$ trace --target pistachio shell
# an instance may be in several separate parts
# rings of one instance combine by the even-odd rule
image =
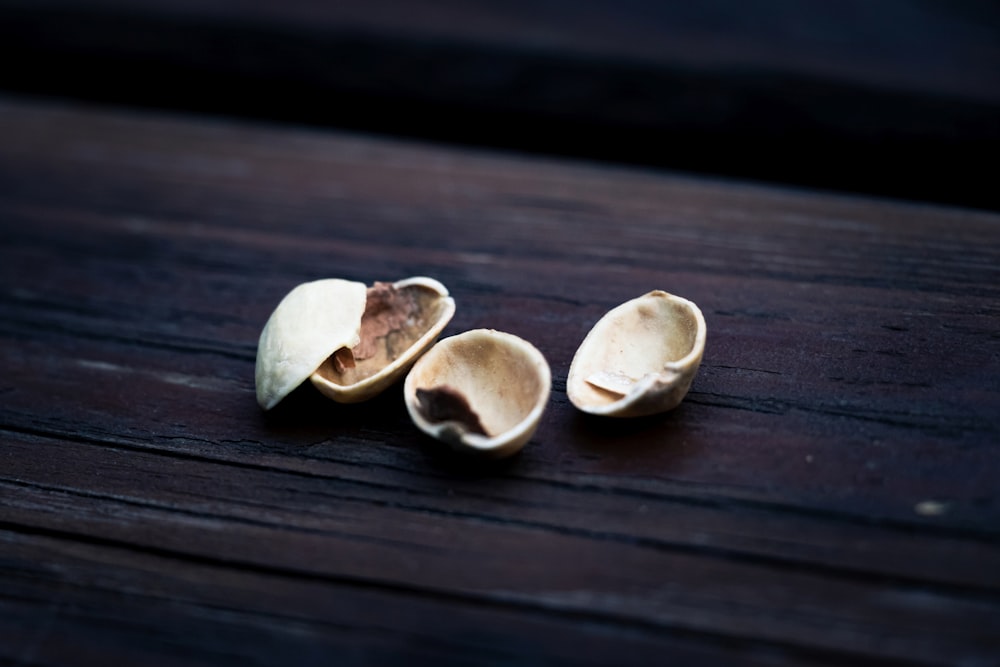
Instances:
[[[654,414],[672,409],[680,403],[688,391],[702,359],[706,337],[706,325],[700,310],[692,301],[656,290],[612,309],[595,324],[575,354],[567,377],[567,395],[577,408],[590,414],[619,417],[630,417]]]
[[[343,347],[351,348],[358,344],[361,320],[366,301],[366,287],[363,283],[337,279],[326,279],[301,284],[286,295],[269,318],[260,336],[256,360],[255,377],[258,403],[265,409],[270,409],[308,378],[333,352]]]
[[[493,330],[477,329],[444,339],[427,352],[413,367],[404,384],[404,400],[412,420],[421,430],[460,451],[471,452],[498,458],[512,455],[521,449],[534,434],[549,397],[551,382],[550,369],[543,355],[531,344],[514,335]]]
[[[265,409],[270,409],[308,378],[323,393],[338,402],[358,402],[372,397],[396,381],[435,340],[454,313],[455,305],[444,285],[430,278],[414,277],[391,284],[378,283],[369,288],[362,283],[338,279],[320,280],[296,286],[279,304],[265,325],[259,341],[255,376],[258,402]]]
[[[390,285],[377,285],[368,289],[368,302],[363,315],[359,318],[360,340],[352,349],[346,366],[338,355],[329,355],[309,377],[313,385],[326,396],[337,402],[352,403],[370,399],[401,378],[413,364],[436,340],[455,312],[455,303],[441,283],[428,277],[413,277]]]

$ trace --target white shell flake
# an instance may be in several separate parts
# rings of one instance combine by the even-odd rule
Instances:
[[[404,399],[411,418],[420,429],[457,450],[497,458],[509,456],[520,450],[534,434],[549,398],[552,373],[543,355],[531,344],[512,334],[485,329],[477,329],[441,340],[413,366],[404,384]]]
[[[656,289],[613,309],[596,323],[577,351],[571,364],[567,380],[567,393],[572,403],[580,410],[597,415],[620,417],[642,416],[667,411],[677,406],[687,393],[700,365],[706,340],[706,325],[700,309],[692,302]]]

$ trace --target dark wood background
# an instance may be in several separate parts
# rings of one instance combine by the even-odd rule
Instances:
[[[369,0],[363,4],[317,0],[0,0],[0,88],[28,93],[418,136],[435,140],[621,161],[760,180],[997,209],[1000,201],[993,164],[1000,149],[1000,3],[976,0],[845,0],[837,3],[795,0],[702,0],[698,2],[635,0]]]
[[[827,664],[1000,665],[1000,216],[981,205],[995,194],[963,182],[970,164],[955,161],[941,190],[903,200],[852,193],[846,181],[813,180],[822,169],[784,186],[758,171],[740,179],[686,172],[668,161],[611,162],[599,145],[626,126],[571,114],[599,146],[565,153],[495,140],[479,129],[463,139],[441,136],[449,119],[491,112],[495,98],[439,98],[434,79],[425,100],[392,97],[399,110],[449,108],[436,130],[421,111],[411,131],[347,117],[376,98],[339,88],[316,109],[277,94],[317,82],[290,79],[289,63],[206,58],[207,35],[265,43],[279,29],[302,37],[303,48],[372,49],[396,32],[404,46],[469,43],[470,53],[601,63],[711,56],[691,11],[677,55],[645,33],[661,10],[587,4],[567,23],[529,19],[562,7],[460,3],[378,14],[302,2],[248,9],[227,3],[0,3],[4,53],[32,54],[51,77],[35,79],[5,60],[0,119],[0,663],[21,665],[370,664]],[[451,288],[458,310],[444,335],[489,326],[526,337],[546,355],[553,369],[553,395],[536,436],[516,458],[490,466],[447,455],[409,423],[398,386],[367,404],[339,407],[306,386],[266,415],[254,401],[253,368],[259,329],[282,296],[301,281],[333,276],[369,281],[430,274]],[[577,344],[605,310],[656,287],[698,302],[709,324],[705,360],[686,401],[672,414],[612,422],[582,416],[565,399],[565,376]],[[919,99],[949,99],[940,118],[995,106],[988,67],[966,67],[966,77],[901,77],[912,62],[939,73],[962,59],[925,54],[926,62],[889,58],[903,31],[842,65],[840,78],[888,95],[890,78]],[[258,73],[203,102],[193,97],[160,104],[152,81],[112,86],[137,67],[128,54],[177,73],[197,62],[201,88],[237,66]],[[884,5],[943,20],[961,15],[970,35],[988,34],[990,11],[913,2]],[[142,29],[191,20],[193,49],[166,48]],[[549,127],[539,111],[498,108],[496,119],[526,122],[525,142]],[[912,146],[942,130],[948,151],[974,147],[972,135],[933,124]],[[826,141],[863,141],[867,129],[837,115]],[[945,42],[986,59],[997,45],[952,34]],[[343,124],[311,120],[335,99],[349,107]],[[265,110],[229,109],[255,90]],[[138,27],[132,39],[97,40],[123,25]],[[636,39],[594,28],[619,21]],[[813,77],[820,68],[804,55],[796,67]],[[648,112],[670,137],[669,117]],[[728,49],[765,49],[733,38]],[[495,72],[489,60],[470,81]]]

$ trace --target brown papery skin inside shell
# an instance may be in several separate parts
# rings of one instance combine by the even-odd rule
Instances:
[[[317,372],[330,382],[344,386],[352,385],[374,375],[404,354],[440,319],[442,305],[438,294],[421,286],[396,287],[390,283],[377,282],[368,288],[366,305],[360,328],[360,343],[350,350],[343,348],[327,359]]]
[[[436,423],[448,421],[460,423],[468,432],[485,436],[489,435],[483,426],[479,417],[469,404],[468,400],[457,390],[449,386],[444,385],[429,389],[417,388],[416,393],[421,414],[431,423]]]
[[[356,361],[370,359],[379,353],[379,342],[392,332],[405,331],[408,322],[412,322],[416,316],[419,320],[420,304],[412,289],[397,289],[391,283],[377,282],[368,288],[366,307],[361,323],[360,342],[352,351]]]

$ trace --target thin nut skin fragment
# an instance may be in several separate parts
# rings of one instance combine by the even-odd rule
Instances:
[[[514,335],[487,329],[477,329],[441,340],[416,362],[404,382],[404,400],[411,418],[422,431],[461,452],[496,458],[511,456],[521,449],[533,436],[547,403],[551,387],[551,371],[543,355],[531,344]],[[428,395],[440,394],[442,387],[447,387],[446,410],[432,410],[426,401]],[[482,431],[469,423],[469,412],[474,414]],[[467,406],[454,411],[456,395]]]
[[[263,409],[269,410],[303,382],[331,355],[339,349],[353,347],[359,343],[361,318],[365,307],[366,286],[362,283],[338,279],[325,279],[298,285],[283,298],[264,326],[258,345],[255,372],[257,401]]]
[[[413,289],[401,289],[390,283],[377,282],[367,290],[367,302],[361,325],[361,339],[358,345],[352,350],[354,359],[361,360],[370,359],[378,354],[378,341],[393,332],[402,330],[414,319],[422,316],[422,305]],[[438,290],[434,296],[441,295]]]
[[[576,352],[567,377],[567,394],[574,406],[590,414],[617,417],[635,417],[659,413],[675,408],[685,397],[701,363],[706,339],[706,325],[701,311],[693,302],[659,290],[655,290],[612,309],[596,323]]]
[[[461,393],[451,387],[444,385],[430,389],[416,388],[416,394],[420,412],[431,423],[450,421],[460,423],[467,432],[485,436],[489,436],[478,416]]]
[[[351,348],[344,347],[336,351],[330,358],[334,366],[339,373],[346,373],[350,368],[356,368],[355,357]]]

